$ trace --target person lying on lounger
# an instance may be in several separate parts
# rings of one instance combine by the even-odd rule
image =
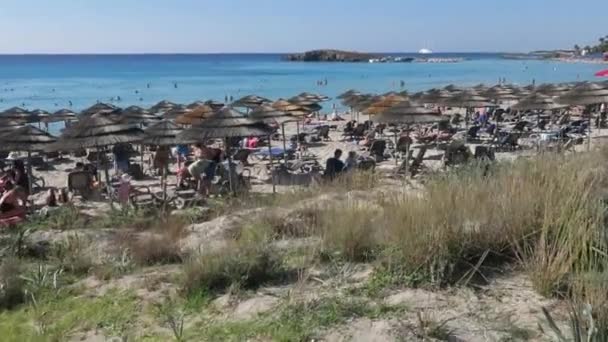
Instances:
[[[27,198],[25,190],[9,181],[4,184],[5,191],[0,198],[0,219],[24,216],[26,211],[25,205]]]

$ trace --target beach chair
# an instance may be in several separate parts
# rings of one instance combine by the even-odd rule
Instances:
[[[484,160],[495,161],[495,153],[493,148],[486,146],[476,146],[475,149],[474,154],[474,158],[478,160]]]
[[[518,121],[514,126],[512,129],[514,131],[523,132],[526,128],[529,123],[530,122],[524,121]]]
[[[319,141],[329,141],[331,140],[329,136],[330,128],[330,127],[326,125],[327,126],[322,126],[318,128],[317,137]]]
[[[378,162],[383,161],[385,158],[384,152],[385,152],[387,144],[385,140],[375,140],[371,145],[369,149],[370,155]]]
[[[355,127],[350,136],[351,139],[358,140],[362,140],[365,136],[366,129],[365,125],[361,124],[360,124],[356,127]]]
[[[471,157],[471,153],[469,149],[465,144],[461,143],[454,143],[447,146],[446,150],[443,157],[443,163],[444,167],[454,166],[467,163]]]
[[[72,192],[75,195],[79,195],[86,200],[90,198],[92,194],[92,186],[91,188],[92,180],[92,176],[90,172],[86,171],[76,171],[68,173],[68,191]]]
[[[471,126],[467,131],[466,136],[468,140],[477,140],[479,139],[478,134],[481,128],[481,126]]]
[[[145,209],[159,207],[162,202],[156,197],[154,193],[152,193],[149,187],[145,186],[139,186],[135,188],[134,193],[129,196],[130,204],[136,209]]]
[[[86,149],[77,149],[79,150],[75,150],[72,154],[75,158],[80,158],[85,157],[87,156],[87,152]]]
[[[506,133],[498,136],[492,146],[498,151],[512,151],[518,148],[518,135],[511,133]]]
[[[29,158],[29,162],[34,169],[37,170],[50,170],[51,168],[50,164],[47,163],[41,155],[37,155],[39,156],[32,156]]]

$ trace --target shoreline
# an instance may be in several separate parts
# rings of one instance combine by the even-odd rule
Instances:
[[[557,57],[555,58],[550,58],[549,60],[567,63],[571,63],[592,64],[608,64],[608,60],[606,60],[599,58],[593,58],[591,59],[587,58],[583,58],[561,57]]]

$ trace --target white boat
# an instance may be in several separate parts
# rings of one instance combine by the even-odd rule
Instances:
[[[417,53],[422,54],[431,54],[433,53],[430,49],[424,48],[418,51],[420,52]]]

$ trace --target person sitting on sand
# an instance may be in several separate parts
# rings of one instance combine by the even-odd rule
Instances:
[[[18,216],[20,217],[25,215],[26,210],[25,206],[27,198],[27,195],[24,189],[9,181],[4,184],[5,191],[0,198],[0,219],[9,218]]]
[[[25,167],[23,161],[18,159],[13,160],[11,169],[0,179],[0,183],[5,184],[8,182],[20,187],[26,191],[26,195],[29,190],[29,177],[25,170]]]
[[[344,167],[343,171],[346,172],[350,172],[356,169],[358,165],[358,157],[356,151],[350,151],[347,157],[344,162]]]
[[[340,159],[342,155],[342,150],[336,149],[333,157],[327,159],[326,163],[325,172],[324,176],[331,180],[332,180],[342,172],[344,171],[344,163]]]

